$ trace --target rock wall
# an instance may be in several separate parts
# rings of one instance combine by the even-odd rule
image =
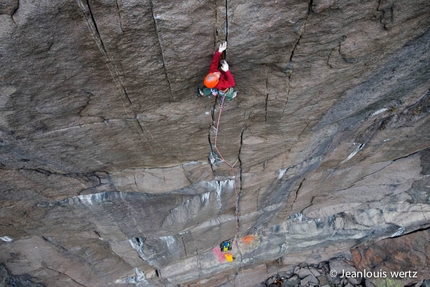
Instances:
[[[52,286],[102,286],[120,284],[143,286],[175,286],[179,284],[252,286],[274,274],[270,261],[288,269],[302,262],[316,263],[338,256],[351,257],[350,248],[387,237],[397,237],[430,226],[429,184],[430,39],[430,4],[424,0],[338,1],[334,0],[244,1],[75,0],[43,1],[9,0],[0,2],[0,174],[0,260],[12,274],[30,276],[34,282]],[[196,98],[196,91],[207,71],[213,52],[224,39],[228,41],[227,59],[237,84],[238,97],[222,106],[213,98]],[[224,240],[232,240],[234,261],[227,262],[217,246]],[[214,150],[214,143],[231,167],[221,160]],[[218,132],[213,128],[222,110]]]

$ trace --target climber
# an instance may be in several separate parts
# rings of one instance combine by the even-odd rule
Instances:
[[[237,92],[232,88],[235,86],[235,82],[233,76],[229,70],[229,66],[226,60],[220,60],[221,55],[227,48],[227,42],[223,42],[215,53],[210,66],[209,73],[205,78],[204,83],[206,87],[202,89],[198,88],[198,97],[207,97],[211,95],[217,96],[218,95],[223,96],[230,101],[237,96]],[[222,66],[218,69],[219,64]]]
[[[227,252],[231,250],[232,250],[231,243],[227,240],[225,241],[224,241],[220,244],[220,248],[222,252]]]

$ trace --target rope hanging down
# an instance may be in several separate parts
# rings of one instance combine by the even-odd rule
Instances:
[[[233,183],[236,199],[235,207],[236,227],[236,233],[233,242],[236,243],[238,235],[239,229],[239,196],[240,196],[237,190],[236,183],[234,168],[235,166],[239,161],[239,159],[238,159],[233,163],[231,163],[224,158],[221,153],[217,147],[217,142],[219,127],[222,111],[224,107],[225,97],[226,96],[222,96],[220,106],[219,112],[215,129],[215,135],[213,147],[221,160],[231,168],[231,175],[234,181]]]

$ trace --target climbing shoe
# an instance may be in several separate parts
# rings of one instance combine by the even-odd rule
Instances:
[[[230,99],[228,100],[231,101],[237,96],[237,91],[235,91],[232,95]]]
[[[204,95],[203,90],[199,88],[197,90],[197,96],[199,97],[203,97]]]

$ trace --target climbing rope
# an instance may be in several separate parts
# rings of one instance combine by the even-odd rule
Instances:
[[[222,96],[220,106],[219,112],[215,129],[215,135],[213,147],[217,153],[217,154],[221,160],[231,168],[231,175],[233,179],[233,185],[235,193],[236,200],[235,207],[236,229],[236,233],[233,241],[236,245],[236,247],[238,247],[237,243],[237,239],[239,231],[239,194],[236,185],[235,173],[234,169],[235,165],[239,162],[239,158],[233,163],[231,163],[225,159],[217,147],[217,141],[220,122],[222,112],[224,107],[225,97],[226,96]]]

